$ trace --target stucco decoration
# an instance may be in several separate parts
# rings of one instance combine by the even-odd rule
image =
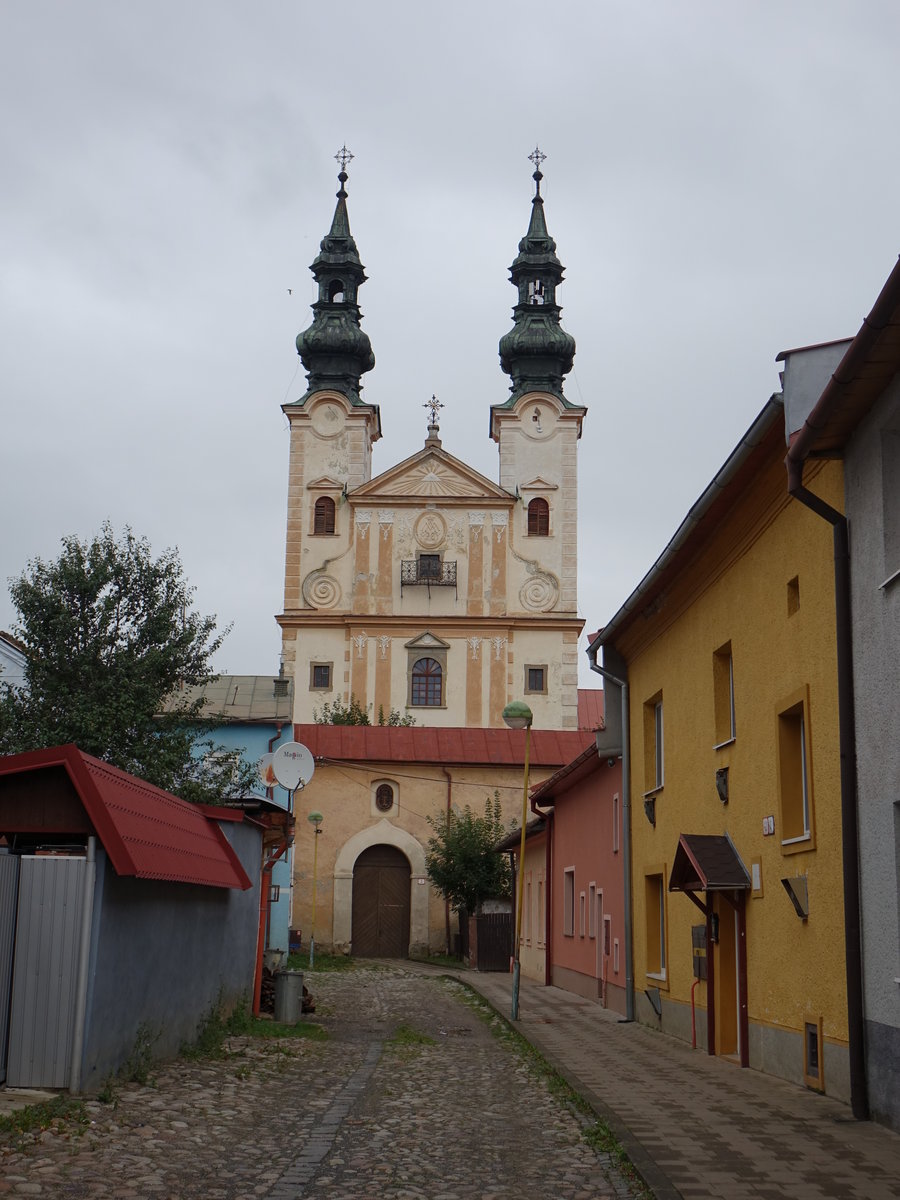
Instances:
[[[424,848],[413,836],[384,818],[376,824],[353,835],[338,852],[335,863],[334,876],[333,942],[336,947],[350,945],[352,929],[352,901],[353,867],[360,854],[374,845],[390,845],[401,851],[409,859],[411,870],[410,947],[428,946],[428,903],[430,888],[418,885],[418,879],[427,877]]]
[[[472,660],[477,662],[479,650],[482,640],[481,636],[473,635],[466,638],[466,640],[471,652]]]
[[[393,526],[394,520],[394,511],[389,509],[380,509],[378,512],[378,521],[383,540],[387,540]]]
[[[355,522],[360,538],[365,539],[368,534],[371,522],[372,516],[371,510],[361,509],[357,509],[355,516]]]
[[[378,638],[378,642],[381,660],[386,660],[388,652],[392,639],[389,635],[380,635]]]
[[[502,535],[506,530],[508,523],[508,513],[504,511],[497,511],[492,514],[492,524],[496,534],[496,539],[499,544]]]
[[[353,643],[356,647],[357,651],[357,657],[362,658],[369,639],[366,632],[362,631],[360,634],[356,635],[352,638]]]
[[[470,529],[473,539],[477,542],[480,538],[483,528],[485,520],[485,515],[484,511],[470,511],[468,514],[468,520]]]
[[[548,570],[541,567],[537,560],[529,560],[518,554],[513,547],[510,547],[513,557],[524,565],[528,577],[519,592],[519,599],[523,608],[541,612],[551,611],[558,604],[560,587],[558,577]]]
[[[342,596],[340,584],[322,568],[311,572],[304,579],[301,591],[304,600],[309,607],[320,609],[332,608],[340,603]]]
[[[343,430],[345,423],[345,415],[338,405],[331,400],[316,406],[311,415],[311,424],[317,435],[323,438],[330,438],[335,436]]]
[[[472,482],[460,476],[439,459],[433,456],[429,456],[401,475],[385,482],[383,494],[405,496],[412,495],[426,497],[449,496],[464,496],[472,494]]]
[[[438,549],[447,539],[447,527],[446,522],[442,515],[435,511],[427,511],[420,515],[415,524],[415,538],[424,549],[429,550]]]
[[[500,662],[502,652],[507,643],[507,638],[498,635],[492,637],[491,640],[495,655],[495,660]]]

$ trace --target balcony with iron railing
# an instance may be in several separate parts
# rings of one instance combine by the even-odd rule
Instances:
[[[430,587],[452,587],[456,590],[457,582],[457,562],[441,561],[437,556],[423,555],[415,560],[402,560],[401,565],[401,589],[407,586],[423,585],[428,587],[430,593]]]

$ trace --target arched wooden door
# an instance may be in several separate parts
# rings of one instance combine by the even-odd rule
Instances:
[[[381,957],[404,958],[408,956],[410,925],[410,899],[411,871],[409,861],[401,851],[389,845],[376,845],[362,852],[354,863],[353,880],[351,947],[353,954],[365,957]]]

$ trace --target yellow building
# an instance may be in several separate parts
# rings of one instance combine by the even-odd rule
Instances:
[[[632,855],[631,924],[635,1016],[673,1035],[691,1039],[715,1053],[847,1099],[849,1093],[832,537],[828,526],[787,493],[783,405],[774,396],[693,508],[653,568],[591,645],[594,658],[602,646],[604,668],[627,682]],[[836,508],[843,497],[841,464],[821,461],[808,467],[806,483]],[[607,699],[607,714],[618,708],[618,695]]]
[[[372,477],[372,448],[382,434],[380,408],[362,398],[361,376],[374,367],[374,354],[362,326],[357,294],[366,277],[349,225],[346,187],[349,155],[343,150],[333,222],[311,269],[319,289],[311,325],[296,338],[309,386],[301,399],[283,406],[290,428],[284,608],[281,614],[283,672],[293,681],[295,736],[307,741],[320,763],[302,804],[324,815],[318,861],[322,905],[316,907],[317,936],[325,943],[377,955],[446,945],[446,913],[423,876],[428,814],[441,812],[452,789],[454,802],[480,808],[498,790],[506,822],[519,814],[525,738],[505,729],[501,715],[509,700],[524,699],[533,710],[535,731],[559,731],[554,745],[536,762],[535,783],[582,751],[590,736],[578,733],[577,640],[583,624],[577,610],[577,446],[586,409],[566,400],[562,381],[574,363],[575,341],[562,329],[556,292],[564,273],[546,225],[537,168],[530,223],[509,273],[518,293],[511,330],[500,340],[500,365],[511,378],[510,395],[484,409],[499,454],[496,484],[445,450],[438,434],[441,403],[432,397],[425,444],[419,453]],[[346,758],[313,723],[331,706],[356,702],[372,722],[369,741]],[[311,839],[299,836],[295,859],[294,925],[308,930],[311,917]],[[394,896],[385,911],[408,912],[383,940],[373,925],[384,893]],[[412,718],[415,728],[378,727],[378,723]],[[497,735],[474,746],[467,733]],[[451,786],[446,770],[464,772]]]

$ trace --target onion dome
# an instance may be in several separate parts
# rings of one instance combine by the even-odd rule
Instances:
[[[320,243],[320,252],[310,267],[318,286],[318,298],[312,306],[313,320],[311,325],[297,336],[296,346],[307,373],[308,389],[300,404],[317,391],[332,389],[341,392],[355,405],[360,404],[361,375],[375,367],[375,360],[368,335],[359,327],[362,315],[357,302],[358,288],[367,279],[350,229],[345,185],[348,179],[346,165],[353,157],[344,146],[336,157],[341,166],[336,206],[330,230]]]
[[[513,327],[499,342],[500,366],[512,379],[509,405],[520,396],[533,391],[549,392],[564,401],[563,377],[572,369],[575,351],[575,339],[563,329],[560,323],[561,308],[556,301],[556,289],[563,279],[564,269],[556,254],[556,244],[547,229],[540,186],[543,176],[539,166],[545,157],[537,148],[530,157],[535,164],[535,191],[529,229],[518,245],[519,253],[510,268],[510,278],[518,290],[518,302],[513,309]]]

